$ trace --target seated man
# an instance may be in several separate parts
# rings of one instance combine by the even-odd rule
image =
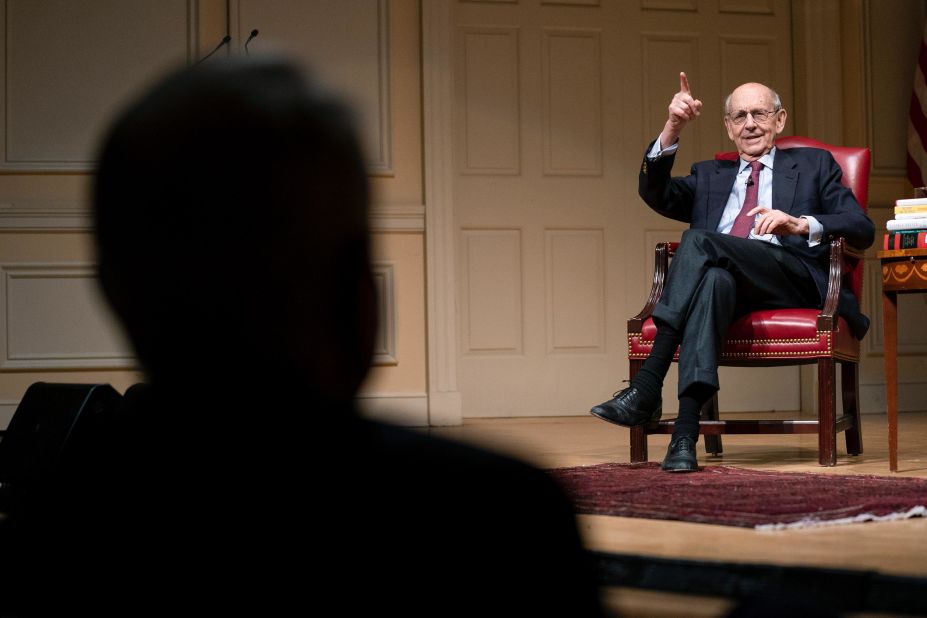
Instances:
[[[127,391],[120,415],[104,429],[93,461],[67,472],[59,488],[11,531],[3,547],[5,592],[1,600],[10,615],[278,615],[319,611],[341,615],[601,615],[595,578],[580,540],[571,504],[549,476],[519,461],[360,417],[354,399],[370,363],[377,315],[369,256],[367,173],[348,110],[291,66],[279,61],[204,64],[169,75],[122,113],[103,143],[93,198],[100,276],[105,294],[128,333],[149,381]]]
[[[669,218],[690,223],[672,261],[663,293],[652,315],[657,328],[653,350],[634,379],[612,399],[592,408],[593,415],[628,428],[661,418],[663,380],[679,345],[679,413],[662,469],[673,472],[697,471],[696,447],[701,406],[719,389],[717,365],[727,329],[737,316],[762,308],[822,306],[827,284],[829,247],[826,241],[841,235],[858,250],[868,248],[874,240],[874,227],[849,190],[841,184],[842,171],[827,151],[811,148],[776,150],[775,139],[785,126],[787,115],[776,92],[761,83],[745,83],[734,90],[725,101],[724,124],[739,154],[739,161],[705,161],[694,165],[689,176],[672,178],[670,174],[683,127],[700,116],[702,102],[692,96],[686,74],[680,73],[680,91],[673,97],[664,129],[645,154],[639,177],[639,194],[652,209]],[[859,339],[864,335],[870,322],[861,312],[851,290],[841,290],[839,310]]]

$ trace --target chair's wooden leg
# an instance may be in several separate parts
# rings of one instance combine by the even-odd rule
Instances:
[[[823,466],[836,466],[836,418],[835,411],[836,383],[835,360],[830,358],[822,358],[817,361],[818,371],[818,392],[819,414],[818,434],[819,438],[819,463]]]
[[[843,409],[844,413],[854,419],[853,426],[847,429],[845,435],[848,455],[860,455],[863,451],[861,431],[861,422],[858,395],[859,388],[858,371],[858,365],[854,362],[841,362],[841,373]]]
[[[701,412],[701,418],[705,420],[719,420],[719,413],[717,392],[703,406]],[[721,436],[717,434],[705,435],[705,447],[707,453],[718,456],[723,453],[723,449]]]
[[[647,433],[644,425],[630,428],[630,459],[631,463],[641,463],[648,461]],[[633,379],[643,365],[643,360],[635,359],[629,359],[629,379]]]
[[[639,463],[646,462],[648,459],[647,434],[644,426],[638,426],[630,428],[630,459],[631,463]]]
[[[629,380],[632,380],[641,369],[644,361],[639,359],[629,359]]]

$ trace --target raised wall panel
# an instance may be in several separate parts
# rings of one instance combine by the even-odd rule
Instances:
[[[373,352],[373,364],[378,365],[394,365],[398,363],[396,348],[396,322],[394,272],[394,264],[387,262],[373,262],[372,271],[375,288],[377,293],[378,325]]]
[[[99,292],[94,268],[86,264],[8,264],[0,266],[0,369],[124,368],[136,366],[131,350]]]
[[[720,13],[747,14],[759,14],[774,15],[774,4],[773,0],[720,0],[718,8]]]
[[[868,142],[872,149],[872,170],[874,176],[885,175],[906,176],[906,151],[909,111],[919,48],[923,34],[924,18],[927,8],[921,0],[897,0],[890,2],[867,2],[866,39],[870,70],[867,75],[870,101],[867,107],[869,118],[869,131]],[[912,196],[895,194],[894,199]]]
[[[684,11],[698,11],[697,0],[641,0],[641,8],[645,10],[661,10]]]
[[[462,173],[514,175],[520,173],[520,128],[519,105],[518,28],[490,28],[464,27],[460,29],[461,49],[458,56],[462,61],[461,74],[462,92],[458,100],[461,122],[459,139],[460,147],[459,168]]]
[[[389,69],[389,19],[388,0],[232,0],[231,5],[231,28],[237,46],[241,46],[254,28],[260,33],[248,46],[249,54],[281,53],[304,62],[318,78],[345,98],[359,114],[361,135],[370,171],[375,174],[389,175],[393,173]]]
[[[641,92],[644,114],[643,125],[645,133],[643,137],[644,144],[648,143],[659,135],[663,128],[667,117],[667,106],[658,106],[648,103],[654,101],[668,101],[673,95],[667,92],[667,76],[672,76],[684,70],[692,84],[701,84],[699,65],[699,38],[697,34],[681,33],[659,33],[645,32],[641,34],[642,46],[642,74],[644,83]],[[701,152],[700,130],[685,132],[686,149],[692,152]],[[670,80],[669,84],[674,86],[679,80]]]
[[[761,36],[738,36],[723,35],[719,38],[721,42],[721,73],[722,101],[735,87],[748,82],[759,82],[781,91],[786,85],[776,85],[777,40],[773,37]]]
[[[545,235],[546,308],[548,331],[548,353],[601,353],[605,351],[604,232],[600,229],[581,230],[547,229]]]
[[[775,37],[757,36],[738,36],[722,35],[720,39],[721,47],[721,89],[719,98],[721,102],[739,85],[749,82],[760,82],[780,91],[788,85],[776,83],[776,65],[777,59],[776,41]],[[718,122],[718,130],[723,150],[732,150],[732,144],[722,123]],[[783,99],[783,105],[787,108],[789,104]]]
[[[545,29],[542,34],[543,86],[543,125],[544,173],[548,175],[597,175],[602,174],[601,50],[599,30]]]
[[[504,229],[471,230],[462,231],[461,254],[463,299],[463,350],[470,354],[521,354],[523,339],[521,234],[520,230]]]
[[[89,170],[92,166],[101,135],[119,109],[152,79],[167,69],[187,62],[196,46],[196,0],[92,0],[76,2],[69,0],[0,0],[0,31],[3,35],[0,51],[0,117],[3,145],[0,154],[0,170],[44,171],[51,170]]]

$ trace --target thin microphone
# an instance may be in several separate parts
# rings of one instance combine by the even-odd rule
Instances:
[[[231,41],[231,35],[225,35],[220,43],[208,54],[199,60],[196,64],[202,63],[203,62],[217,52],[221,48],[226,45]]]
[[[748,187],[754,184],[754,182],[751,174],[750,176],[747,176],[745,183]]]
[[[250,34],[244,45],[244,47],[246,55],[250,55],[248,49],[248,45],[251,41],[253,39],[257,36],[259,32],[258,29],[253,29]]]

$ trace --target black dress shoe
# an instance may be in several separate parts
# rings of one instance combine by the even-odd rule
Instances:
[[[672,472],[691,472],[698,471],[698,467],[694,440],[687,436],[682,436],[678,437],[674,437],[671,441],[665,458],[662,464],[662,470]]]
[[[636,387],[632,386],[616,393],[613,398],[594,407],[590,410],[592,414],[606,421],[627,427],[631,427],[644,424],[651,421],[659,420],[662,414],[662,403],[659,398],[655,406],[644,402],[642,393]]]

